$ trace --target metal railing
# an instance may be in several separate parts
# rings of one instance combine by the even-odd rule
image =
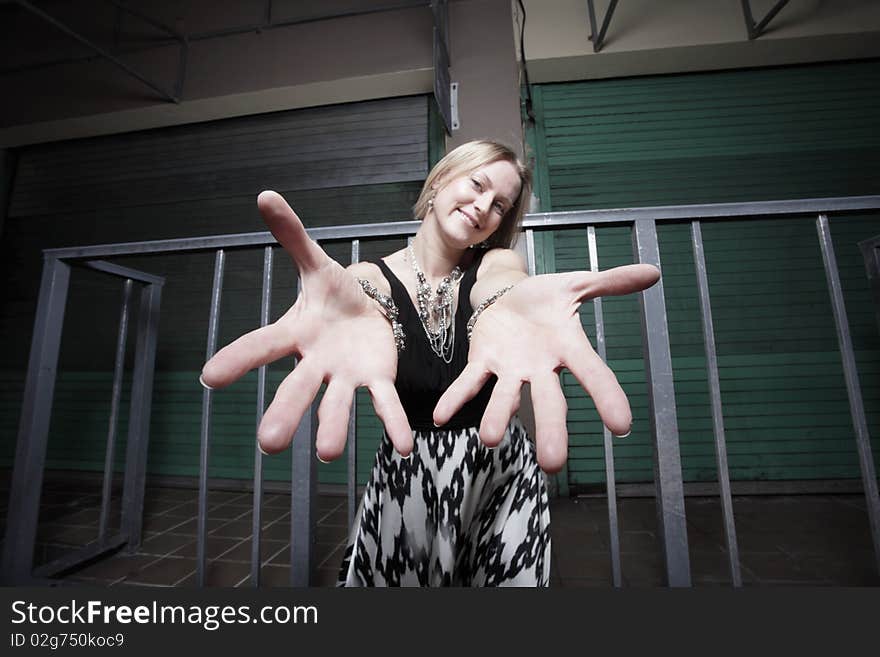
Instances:
[[[209,359],[216,348],[226,249],[248,247],[264,249],[261,325],[268,324],[271,297],[274,237],[266,232],[46,250],[15,459],[3,560],[3,575],[7,582],[25,582],[54,575],[123,545],[134,551],[140,543],[149,414],[162,279],[104,262],[100,259],[145,254],[215,251],[216,255],[206,354]],[[126,279],[126,291],[134,280],[142,285],[121,529],[108,539],[105,518],[96,541],[34,571],[33,562],[42,479],[70,264],[84,265]],[[525,248],[531,274],[535,272],[534,231],[576,227],[585,229],[588,245],[583,268],[599,271],[595,226],[605,224],[630,225],[632,232],[634,262],[661,265],[656,224],[690,222],[708,374],[721,502],[732,585],[741,585],[710,298],[701,229],[703,222],[735,218],[797,216],[815,219],[838,336],[878,572],[880,568],[880,503],[870,441],[828,220],[834,213],[880,210],[880,196],[527,214],[524,222]],[[680,451],[665,296],[662,281],[639,295],[651,427],[660,543],[667,585],[690,586],[691,580]],[[314,446],[316,418],[314,404],[297,429],[291,452],[291,585],[308,586],[312,569],[317,485]],[[307,231],[316,242],[350,241],[352,263],[359,260],[361,240],[411,236],[418,229],[418,222],[387,223],[315,228]],[[198,515],[197,582],[206,583],[208,463],[210,451],[212,390],[203,390]],[[621,586],[619,537],[613,455],[610,432],[603,430],[613,583]],[[263,455],[255,448],[251,585],[259,586]],[[348,519],[352,524],[356,507],[356,422],[353,411],[349,426],[348,469]],[[598,355],[605,359],[605,332],[601,299],[594,300]],[[258,369],[256,419],[258,425],[265,406],[266,366]],[[128,302],[123,304],[117,353],[123,353]],[[116,414],[122,367],[116,366],[111,414]],[[111,464],[116,424],[111,421],[106,462]],[[105,468],[102,509],[108,505],[110,468]]]

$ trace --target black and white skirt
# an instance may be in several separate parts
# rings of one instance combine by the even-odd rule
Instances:
[[[414,431],[414,448],[411,457],[403,459],[384,435],[345,551],[338,586],[548,586],[550,563],[549,502],[543,474],[537,463],[534,447],[518,418],[512,420],[499,447],[489,449],[479,440],[478,429]]]

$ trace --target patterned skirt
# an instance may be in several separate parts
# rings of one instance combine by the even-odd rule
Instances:
[[[479,440],[478,429],[415,431],[412,457],[403,460],[384,435],[349,539],[338,581],[338,586],[548,586],[550,563],[549,502],[543,474],[537,463],[534,447],[518,418],[512,420],[499,447],[489,449]]]

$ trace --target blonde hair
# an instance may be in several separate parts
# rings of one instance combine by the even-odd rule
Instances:
[[[436,192],[437,188],[459,176],[469,174],[483,166],[499,161],[507,161],[513,165],[519,175],[521,186],[520,193],[507,212],[498,228],[486,241],[485,247],[498,247],[509,248],[514,244],[531,195],[532,173],[511,148],[497,142],[486,140],[478,140],[462,144],[445,155],[433,168],[427,177],[413,210],[416,220],[423,220],[429,209],[429,202]]]

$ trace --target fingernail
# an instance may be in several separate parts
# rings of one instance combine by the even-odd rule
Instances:
[[[215,389],[204,382],[203,375],[200,374],[199,379],[200,384],[206,389],[210,391],[214,390]]]
[[[628,437],[631,433],[632,430],[630,429],[627,433],[620,435],[614,435],[615,438],[624,438]]]
[[[270,454],[265,451],[264,451],[259,442],[260,441],[257,441],[257,445],[258,449],[262,455],[266,456],[270,456]]]
[[[411,461],[412,457],[412,452],[410,452],[410,454],[406,456],[401,456],[401,459],[407,461]]]
[[[316,454],[317,459],[322,463],[325,464],[329,464],[330,462],[331,461],[326,461]]]
[[[438,424],[432,420],[433,426],[436,428],[438,428],[442,425]]]

